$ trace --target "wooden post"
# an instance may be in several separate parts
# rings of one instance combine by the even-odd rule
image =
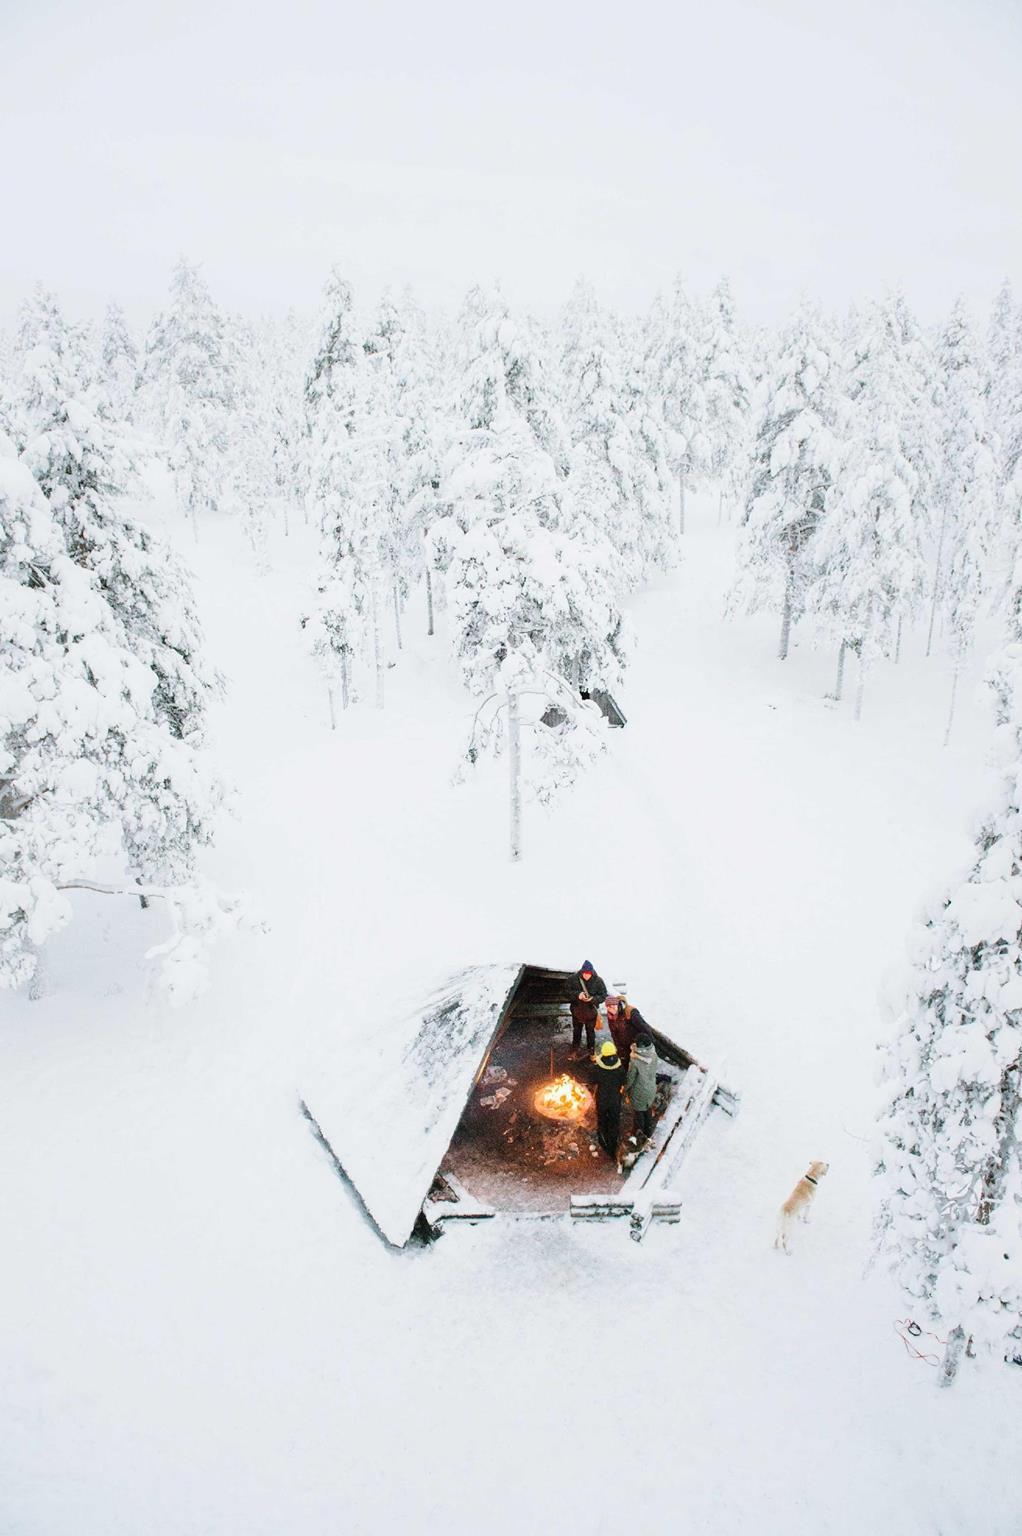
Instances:
[[[507,698],[509,733],[510,807],[510,856],[513,863],[519,861],[521,856],[521,762],[520,725],[517,694],[509,690]]]
[[[346,648],[341,652],[341,685],[342,707],[346,711],[349,706],[349,654]]]
[[[426,565],[426,586],[427,608],[427,634],[431,637],[434,633],[434,616],[432,582],[430,565]]]

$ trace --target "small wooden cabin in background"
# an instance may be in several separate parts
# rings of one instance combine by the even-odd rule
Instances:
[[[674,1182],[696,1134],[713,1108],[734,1116],[738,1099],[703,1066],[659,1029],[651,1029],[658,1057],[658,1104],[653,1136],[631,1166],[621,1171],[594,1147],[590,1065],[567,1059],[572,1039],[569,1006],[573,973],[517,963],[474,967],[450,978],[409,1017],[381,1023],[364,1035],[358,1061],[307,1086],[301,1107],[336,1165],[352,1185],[385,1240],[403,1247],[417,1227],[435,1236],[448,1224],[506,1219],[628,1220],[632,1236],[640,1239],[652,1221],[678,1221],[681,1201]],[[553,1120],[535,1106],[563,1078],[572,1088],[571,1119]]]

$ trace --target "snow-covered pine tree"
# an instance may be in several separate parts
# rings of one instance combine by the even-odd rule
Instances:
[[[563,437],[529,330],[518,327],[500,299],[477,322],[475,355],[469,359],[459,395],[454,435],[444,468],[442,493],[451,509],[445,536],[449,557],[447,580],[451,640],[469,690],[482,700],[483,731],[473,733],[468,756],[472,762],[486,743],[500,747],[505,721],[517,724],[522,696],[538,701],[527,778],[535,793],[544,800],[572,777],[603,741],[602,719],[581,695],[616,685],[625,656],[625,627],[605,574],[613,565],[613,553],[566,486],[551,446]],[[553,706],[547,724],[537,718]]]
[[[121,308],[115,301],[111,301],[106,309],[100,342],[98,373],[115,413],[120,420],[130,422],[134,415],[139,369],[138,349]]]
[[[81,580],[66,558],[59,529],[30,471],[19,461],[13,442],[0,436],[0,987],[19,986],[34,976],[40,946],[69,920],[72,907],[57,883],[93,845],[102,818],[99,812],[98,768],[103,759],[100,711],[80,707],[93,696],[75,635],[81,624]]]
[[[220,787],[201,756],[181,733],[182,687],[174,697],[170,668],[154,671],[143,618],[134,634],[126,632],[124,617],[109,600],[108,578],[119,584],[109,562],[91,563],[84,539],[68,538],[75,525],[66,501],[49,502],[12,444],[0,442],[0,925],[0,985],[17,986],[35,976],[41,947],[72,915],[65,891],[77,887],[128,892],[134,875],[157,875],[165,899],[175,924],[173,938],[161,948],[164,981],[176,998],[190,995],[203,980],[203,940],[227,919],[223,901],[194,875],[197,843],[208,840],[210,815]],[[123,885],[96,879],[118,861],[128,868]],[[94,454],[88,436],[77,439],[86,466]],[[38,459],[44,448],[40,433],[27,450]],[[72,401],[69,414],[82,424]]]
[[[963,302],[958,300],[938,344],[938,397],[941,419],[941,457],[935,496],[939,528],[927,650],[931,649],[935,614],[939,606],[948,633],[954,668],[950,711],[945,742],[952,728],[959,671],[972,643],[976,620],[985,594],[991,589],[990,554],[995,542],[999,505],[997,443],[987,420],[985,379],[978,348]]]
[[[947,1386],[955,1377],[967,1338],[1002,1353],[1022,1354],[1022,905],[1022,593],[1016,588],[1012,608],[1011,637],[991,680],[996,702],[1000,792],[980,828],[972,867],[920,930],[916,943],[910,1001],[883,1056],[884,1105],[881,1111],[876,1169],[879,1182],[878,1244],[919,1311],[948,1341],[940,1381]]]
[[[704,392],[705,358],[702,351],[699,318],[679,276],[675,283],[671,301],[667,306],[659,301],[654,304],[648,327],[650,355],[649,374],[657,379],[657,393],[663,411],[671,469],[677,479],[679,499],[679,531],[684,535],[686,519],[686,499],[688,490],[708,470],[711,448],[706,429],[706,402]]]
[[[359,430],[371,434],[385,488],[381,500],[381,546],[389,579],[389,597],[397,649],[402,650],[402,612],[411,586],[421,578],[425,566],[420,504],[415,504],[422,466],[419,460],[429,433],[424,391],[427,375],[423,368],[425,344],[423,319],[409,296],[401,306],[385,293],[365,341],[367,392],[360,404],[360,416],[365,425]]]
[[[752,453],[751,475],[738,550],[739,571],[729,604],[751,611],[776,604],[781,607],[780,659],[787,657],[791,627],[812,602],[810,588],[818,569],[813,544],[832,497],[834,481],[840,467],[843,404],[834,344],[819,316],[804,304],[782,335],[763,397]]]
[[[706,476],[717,487],[719,523],[724,502],[731,503],[742,494],[748,464],[750,443],[752,383],[744,356],[729,283],[726,278],[720,281],[703,310],[700,347],[703,388],[704,433],[707,441]]]
[[[647,405],[633,391],[622,346],[588,286],[580,282],[564,317],[561,375],[566,395],[571,443],[569,484],[571,495],[615,552],[614,573],[624,588],[636,588],[652,571],[668,567],[674,550],[670,527],[671,511],[662,434]]]
[[[910,309],[903,293],[897,291],[884,305],[900,363],[901,381],[901,430],[904,450],[915,472],[914,517],[933,545],[936,541],[935,511],[941,456],[941,424],[937,401],[937,366],[933,342],[923,330]],[[900,627],[894,660],[900,660]]]
[[[531,744],[524,772],[529,788],[544,803],[571,780],[604,744],[603,721],[594,707],[581,701],[595,690],[612,690],[620,681],[627,650],[626,628],[600,565],[610,553],[596,531],[585,545],[559,530],[561,481],[527,427],[513,411],[501,411],[482,442],[448,478],[447,489],[463,532],[456,543],[447,579],[450,635],[466,686],[475,697],[496,707],[468,744],[471,762],[487,744],[500,751],[506,722],[498,713],[504,702],[518,714],[518,699],[533,702]]]
[[[1006,279],[996,297],[990,322],[988,353],[990,370],[989,391],[989,422],[999,444],[999,467],[1002,483],[1009,484],[1022,470],[1022,305],[1016,302],[1011,282]]]
[[[926,583],[925,527],[918,508],[918,479],[905,441],[906,381],[890,308],[873,304],[859,319],[851,340],[852,356],[844,372],[850,403],[827,516],[822,520],[813,545],[814,571],[807,604],[832,634],[839,647],[836,697],[840,698],[846,650],[853,650],[860,663],[855,718],[860,717],[865,674],[876,657],[892,657],[897,649],[902,623],[914,616],[922,602]]]
[[[125,723],[118,725],[120,755],[104,785],[104,824],[118,823],[120,848],[133,878],[175,888],[194,884],[196,853],[209,840],[223,789],[203,750],[207,703],[217,684],[203,660],[201,636],[186,574],[174,556],[144,526],[122,513],[118,503],[131,477],[131,452],[101,390],[89,383],[83,339],[66,323],[49,296],[29,307],[27,319],[36,343],[23,359],[21,418],[26,428],[22,464],[33,473],[61,539],[63,559],[88,579],[78,583],[94,626],[101,635],[108,678],[121,679]],[[88,663],[102,698],[108,692],[102,669]],[[88,659],[94,644],[87,628],[77,642]]]
[[[363,354],[363,343],[355,313],[352,287],[336,266],[330,272],[324,288],[316,349],[303,381],[308,433],[311,441],[311,458],[314,463],[323,436],[320,418],[323,406],[329,405],[331,432],[341,427],[350,434],[353,429],[359,386],[359,367]]]
[[[335,722],[335,698],[338,687],[344,709],[356,697],[352,664],[366,650],[368,626],[373,624],[374,594],[377,572],[367,508],[359,505],[354,449],[359,403],[364,396],[365,349],[356,321],[352,288],[335,266],[325,285],[316,350],[305,376],[304,390],[309,468],[307,507],[320,531],[321,543],[314,605],[303,623],[326,678],[332,726]],[[379,634],[378,603],[374,633]]]
[[[451,402],[438,347],[427,331],[425,320],[409,295],[404,301],[405,325],[405,345],[398,360],[402,428],[401,499],[404,509],[405,565],[411,581],[423,580],[425,586],[427,634],[435,633],[435,609],[434,572],[437,567],[436,553],[429,542],[429,530],[449,522],[450,509],[442,500],[442,467],[451,433]],[[447,568],[441,551],[440,567]]]
[[[197,539],[202,518],[219,509],[230,493],[232,432],[237,405],[239,358],[233,330],[214,302],[199,268],[182,259],[173,270],[169,308],[158,316],[148,332],[139,383],[152,428],[165,453],[180,504],[190,520]]]

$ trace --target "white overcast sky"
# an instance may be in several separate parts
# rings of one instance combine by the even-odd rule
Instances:
[[[364,296],[410,282],[426,304],[456,305],[469,283],[499,278],[512,301],[548,312],[584,273],[606,301],[633,310],[681,271],[697,289],[727,271],[748,314],[773,320],[805,290],[835,305],[901,281],[927,318],[937,319],[960,289],[985,306],[1003,275],[1022,276],[1022,0],[534,0],[497,5],[449,0],[294,0],[289,4],[208,0],[0,0],[0,100],[5,142],[0,203],[0,323],[8,323],[25,292],[41,279],[78,311],[96,313],[114,295],[139,319],[162,301],[171,264],[180,252],[200,261],[218,299],[251,312],[314,307],[329,265],[340,261]]]

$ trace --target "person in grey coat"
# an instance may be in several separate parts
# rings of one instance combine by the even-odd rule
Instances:
[[[652,1132],[652,1108],[656,1094],[656,1075],[657,1059],[652,1037],[647,1033],[643,1032],[637,1035],[631,1055],[625,1082],[625,1091],[633,1111],[633,1134],[642,1135],[648,1140]]]

